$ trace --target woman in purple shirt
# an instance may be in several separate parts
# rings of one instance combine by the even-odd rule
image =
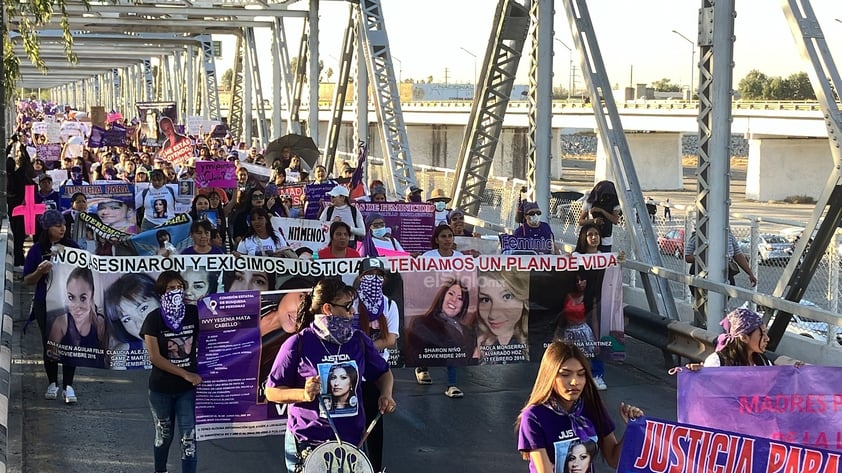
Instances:
[[[338,278],[326,278],[317,283],[311,294],[306,295],[301,304],[296,328],[298,332],[285,341],[278,353],[266,384],[265,394],[268,401],[289,404],[285,451],[287,471],[296,471],[308,453],[319,445],[334,438],[326,413],[320,409],[319,398],[329,398],[329,375],[331,368],[338,364],[355,366],[358,375],[352,388],[357,399],[361,399],[362,392],[359,380],[364,379],[375,382],[380,392],[378,402],[379,412],[390,413],[395,411],[396,403],[392,396],[393,377],[387,363],[380,355],[370,338],[358,330],[352,329],[354,300],[357,292]],[[360,444],[365,426],[365,414],[360,402],[346,411],[330,414],[341,441],[356,445]]]
[[[561,465],[567,463],[576,443],[595,442],[606,461],[612,468],[616,468],[620,455],[622,440],[618,441],[613,433],[615,426],[602,402],[589,372],[587,359],[578,347],[563,341],[555,341],[545,350],[531,395],[516,422],[519,434],[518,448],[524,459],[529,461],[530,473],[548,473],[562,471]],[[643,416],[643,410],[621,402],[620,414],[624,422]],[[593,473],[593,462],[589,461],[588,469],[581,473]]]

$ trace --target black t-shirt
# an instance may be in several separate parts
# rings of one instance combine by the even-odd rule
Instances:
[[[199,324],[198,311],[196,306],[187,304],[181,333],[175,334],[165,324],[159,308],[147,315],[141,330],[141,336],[149,335],[157,338],[159,352],[174,365],[193,373],[197,372],[197,356],[196,358]],[[165,393],[179,393],[194,389],[191,383],[180,377],[172,374],[153,366],[149,379],[148,386],[151,391]]]

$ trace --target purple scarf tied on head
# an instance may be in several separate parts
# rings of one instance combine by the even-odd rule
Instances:
[[[176,289],[166,292],[161,298],[161,302],[160,311],[165,325],[175,334],[181,333],[183,326],[182,326],[185,313],[184,296],[184,291],[180,289]]]
[[[725,332],[717,337],[717,341],[716,352],[720,352],[732,341],[738,338],[742,335],[748,335],[763,324],[762,318],[756,313],[748,309],[742,308],[738,308],[727,315],[720,323]]]

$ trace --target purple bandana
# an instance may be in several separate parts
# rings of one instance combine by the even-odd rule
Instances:
[[[161,298],[161,305],[160,310],[165,324],[172,332],[177,334],[182,331],[182,325],[185,312],[185,306],[183,301],[184,291],[180,289],[177,289],[166,292]]]
[[[748,335],[763,324],[761,317],[756,313],[748,309],[742,308],[738,308],[728,314],[720,323],[725,332],[717,337],[717,341],[716,352],[720,352],[732,341],[738,338],[742,335]]]
[[[376,317],[382,313],[384,303],[382,291],[384,280],[381,276],[371,274],[367,274],[360,278],[359,290],[358,294],[361,301],[366,308],[369,314]]]
[[[584,408],[584,403],[581,397],[577,399],[569,412],[564,409],[558,401],[552,398],[547,402],[546,406],[559,413],[568,415],[571,420],[571,424],[574,432],[581,441],[586,441],[595,436],[596,432],[592,422],[583,414]]]
[[[353,319],[336,315],[316,314],[313,323],[313,327],[318,337],[326,341],[341,345],[351,340],[354,330],[352,325]]]

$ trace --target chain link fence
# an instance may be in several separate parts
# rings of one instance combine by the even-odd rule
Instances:
[[[752,289],[748,276],[743,272],[736,276],[736,286],[768,294],[773,292],[789,260],[803,228],[804,222],[777,220],[746,215],[732,214],[730,218],[732,231],[759,282]],[[812,277],[801,303],[839,313],[841,295],[840,276],[842,272],[842,233],[837,232],[836,243],[830,246]],[[696,225],[693,212],[672,209],[671,218],[664,217],[662,205],[652,222],[664,266],[678,272],[689,272],[689,265],[684,260],[684,236],[691,234]],[[478,219],[495,225],[511,229],[516,226],[515,215],[522,188],[527,184],[523,180],[492,177],[488,179]],[[549,222],[557,239],[567,251],[573,251],[578,235],[578,222],[585,196],[575,192],[556,190],[552,195],[549,207]],[[424,191],[425,199],[434,188],[441,188],[448,192],[455,178],[454,170],[425,166],[415,166],[417,183]],[[842,328],[828,338],[828,328],[826,323],[794,317],[790,330],[806,337],[831,343],[842,343]],[[628,228],[625,216],[613,231],[614,251],[624,251],[629,258],[635,258],[631,239],[633,234]],[[692,294],[686,285],[670,281],[673,296],[692,304]],[[370,179],[383,179],[387,173],[384,165],[369,166]],[[637,274],[626,270],[623,282],[633,287],[643,288]],[[726,306],[730,309],[743,305],[746,301],[730,298]]]

